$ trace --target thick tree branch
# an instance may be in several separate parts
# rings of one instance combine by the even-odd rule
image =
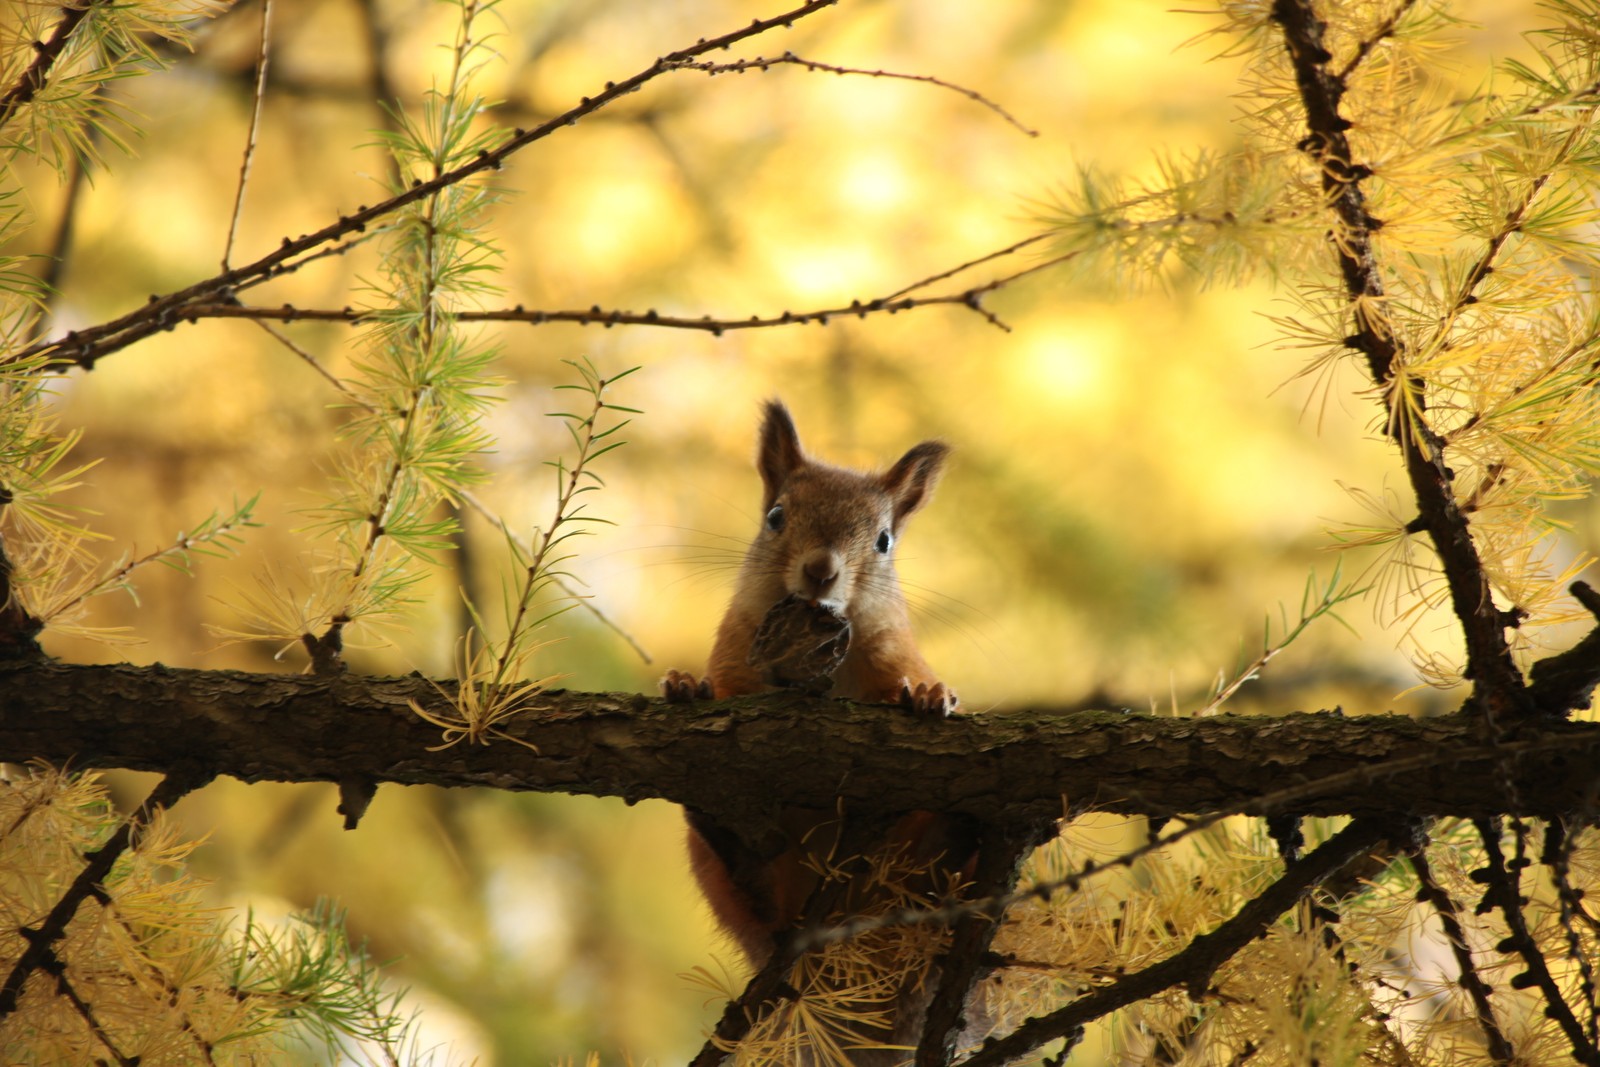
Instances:
[[[1600,683],[1600,627],[1597,627],[1571,648],[1538,661],[1530,670],[1530,694],[1542,714],[1564,716],[1573,710],[1588,706],[1593,692]],[[1586,583],[1579,581],[1572,584],[1569,592],[1600,621],[1600,594]]]
[[[948,1067],[955,1057],[958,1038],[968,1023],[963,1013],[974,986],[984,975],[990,946],[1000,926],[1001,908],[993,907],[971,910],[953,924],[948,947],[938,963],[936,988],[928,1007],[913,1067]],[[1053,832],[1054,823],[1041,820],[1018,828],[985,828],[969,897],[994,900],[1010,893],[1017,881],[1023,861]]]
[[[987,825],[1063,815],[1066,807],[1163,816],[1204,811],[1486,817],[1516,809],[1526,815],[1560,814],[1587,797],[1600,747],[1600,724],[1555,721],[1528,726],[1514,738],[1485,742],[1480,719],[1466,714],[1420,721],[1398,716],[1349,717],[1328,713],[1265,717],[1154,718],[1101,711],[1058,716],[1047,709],[925,722],[887,706],[861,706],[784,692],[683,707],[638,695],[546,692],[502,728],[525,744],[460,745],[434,752],[440,733],[408,708],[412,700],[442,716],[454,683],[441,683],[445,696],[423,677],[289,676],[128,666],[88,666],[21,662],[0,666],[0,759],[164,771],[198,762],[208,771],[249,781],[336,781],[353,776],[383,783],[472,786],[669,800],[714,814],[719,822],[755,842],[778,806],[833,810],[838,797],[852,813],[934,810],[964,813]],[[1514,796],[1498,788],[1500,768],[1513,777]]]

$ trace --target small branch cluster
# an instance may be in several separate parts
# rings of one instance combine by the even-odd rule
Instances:
[[[531,551],[524,551],[517,540],[508,536],[507,545],[521,572],[503,638],[475,645],[472,631],[462,638],[460,684],[455,696],[453,715],[442,718],[413,700],[411,710],[444,731],[443,748],[464,741],[486,745],[491,737],[511,739],[501,727],[506,720],[527,709],[545,681],[523,679],[528,662],[540,646],[536,637],[543,623],[577,605],[577,598],[569,596],[566,603],[534,618],[533,609],[550,588],[574,577],[560,568],[573,556],[562,547],[570,538],[590,532],[580,524],[609,521],[586,513],[587,506],[578,499],[603,487],[604,482],[593,469],[596,460],[625,443],[611,438],[628,424],[627,419],[602,427],[599,422],[606,411],[634,414],[638,411],[604,400],[605,392],[637,367],[605,379],[590,363],[567,362],[580,374],[581,384],[557,387],[585,392],[591,404],[587,413],[556,413],[565,423],[576,449],[570,468],[564,459],[546,463],[556,472],[556,493],[553,517],[542,530],[536,530]],[[478,636],[488,631],[485,621],[469,601]]]

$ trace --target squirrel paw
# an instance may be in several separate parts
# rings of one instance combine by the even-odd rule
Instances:
[[[898,700],[902,707],[915,714],[943,718],[949,717],[959,705],[959,699],[956,693],[941,682],[923,683],[913,686],[908,679],[903,679]]]
[[[661,693],[669,703],[688,704],[698,700],[713,700],[715,695],[709,678],[698,680],[691,674],[673,669],[667,671],[660,681]]]

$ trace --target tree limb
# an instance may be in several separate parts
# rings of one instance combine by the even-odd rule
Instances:
[[[952,925],[949,945],[936,968],[937,984],[928,1007],[914,1061],[915,1067],[949,1067],[956,1053],[958,1040],[967,1023],[963,1013],[973,988],[985,973],[987,954],[1000,925],[1000,908],[982,908],[966,913]],[[1023,827],[984,827],[973,883],[967,895],[991,900],[1009,893],[1016,883],[1023,861],[1053,832],[1054,822],[1039,821]]]
[[[1512,719],[1528,713],[1530,702],[1504,633],[1508,621],[1496,604],[1465,514],[1454,496],[1453,475],[1444,458],[1444,441],[1426,424],[1418,385],[1396,378],[1405,374],[1404,347],[1384,312],[1385,291],[1372,237],[1382,223],[1369,214],[1361,184],[1371,170],[1355,161],[1346,133],[1352,124],[1339,111],[1346,88],[1342,74],[1331,71],[1332,56],[1324,46],[1324,25],[1310,0],[1274,0],[1271,17],[1280,24],[1306,118],[1308,133],[1300,147],[1320,166],[1322,190],[1336,222],[1332,242],[1355,326],[1346,343],[1366,356],[1370,377],[1383,392],[1389,411],[1389,431],[1400,449],[1420,512],[1418,520],[1433,542],[1467,646],[1466,675],[1474,681],[1483,709],[1495,722],[1503,711]],[[1402,390],[1417,390],[1411,411],[1401,398]]]
[[[338,781],[353,776],[381,783],[469,786],[669,800],[711,813],[724,825],[754,842],[779,806],[833,810],[839,800],[853,813],[929,810],[966,814],[987,825],[1094,810],[1157,816],[1198,812],[1494,816],[1560,814],[1586,798],[1600,746],[1600,723],[1530,722],[1517,736],[1487,743],[1476,715],[1417,720],[1399,716],[1347,717],[1333,713],[1175,719],[1104,712],[1054,713],[1048,708],[925,722],[891,708],[779,692],[683,707],[635,694],[540,693],[502,728],[522,744],[458,745],[435,752],[440,732],[409,709],[412,701],[442,717],[453,709],[454,683],[408,677],[314,676],[18,661],[0,665],[0,760],[43,759],[80,768],[117,767],[162,772],[197,762],[215,774],[253,781]],[[1494,788],[1500,767],[1514,778],[1515,791]]]

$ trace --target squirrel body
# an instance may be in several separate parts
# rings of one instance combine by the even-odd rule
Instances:
[[[864,473],[824,464],[806,455],[788,410],[776,399],[765,404],[756,457],[763,486],[762,526],[744,558],[733,597],[720,623],[704,679],[670,670],[661,683],[670,700],[722,698],[768,690],[773,679],[752,651],[763,625],[787,599],[847,623],[848,647],[833,673],[829,694],[862,702],[892,702],[918,713],[946,716],[956,708],[959,698],[934,674],[914,642],[906,602],[893,566],[894,548],[909,517],[927,502],[949,450],[937,440],[918,443],[883,473]],[[774,934],[796,922],[817,880],[815,856],[826,855],[837,830],[835,813],[784,811],[779,824],[791,846],[776,856],[759,860],[697,813],[690,812],[689,852],[693,870],[717,918],[758,968],[771,953]],[[888,836],[929,861],[950,849],[943,820],[925,812],[903,816]]]

